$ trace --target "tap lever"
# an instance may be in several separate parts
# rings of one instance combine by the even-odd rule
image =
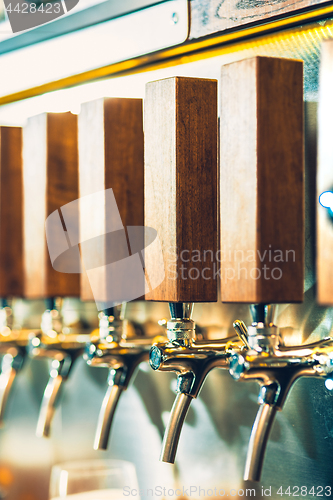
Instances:
[[[240,339],[248,349],[251,349],[250,345],[249,345],[247,337],[248,337],[248,332],[246,326],[244,322],[240,320],[236,320],[233,324],[233,326],[237,334]]]

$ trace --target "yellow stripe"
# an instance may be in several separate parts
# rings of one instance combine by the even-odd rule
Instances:
[[[329,21],[325,26],[319,28],[317,24],[303,28],[298,25],[320,18],[328,18],[333,15],[333,4],[312,11],[290,16],[286,18],[271,22],[255,27],[245,28],[235,32],[215,35],[187,42],[179,46],[163,50],[157,53],[128,60],[67,77],[16,93],[0,97],[0,105],[6,104],[32,97],[45,93],[70,87],[108,77],[115,77],[168,67],[222,54],[243,50],[258,44],[253,38],[260,36],[260,43],[280,41],[291,38],[295,34],[307,34],[315,37],[318,41],[332,37],[333,21]],[[296,24],[298,28],[290,29],[284,32],[272,34],[271,32],[289,28]],[[250,37],[252,41],[243,41]]]

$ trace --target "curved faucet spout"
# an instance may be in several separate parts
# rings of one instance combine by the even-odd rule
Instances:
[[[99,415],[95,437],[94,444],[94,450],[106,450],[107,448],[112,424],[119,399],[122,392],[128,386],[124,383],[126,378],[126,368],[123,366],[116,369],[110,370],[108,381],[108,388],[103,401]]]
[[[165,431],[160,458],[161,461],[169,463],[174,463],[182,427],[190,405],[193,398],[185,393],[178,393],[174,402],[167,427]]]
[[[59,399],[60,394],[64,379],[59,373],[56,377],[51,376],[45,389],[43,398],[40,409],[36,430],[36,437],[49,437],[50,433],[51,425],[55,411],[57,403]]]
[[[270,433],[275,417],[277,410],[276,406],[274,406],[267,404],[262,404],[259,408],[251,433],[247,455],[244,476],[244,480],[253,481],[260,481],[266,448]]]
[[[57,360],[53,360],[51,367],[50,375],[48,383],[45,389],[40,409],[36,430],[36,437],[49,437],[53,418],[64,382],[68,379],[69,374],[75,361],[76,357],[69,355],[65,356],[63,352],[58,355],[63,357],[62,361]]]
[[[137,335],[137,331],[133,332],[133,325],[129,323],[121,317],[116,318],[114,314],[107,316],[104,312],[100,316],[100,321],[99,336],[94,338],[86,347],[84,358],[89,366],[97,366],[109,368],[108,387],[100,410],[94,442],[94,450],[107,450],[112,424],[121,393],[126,390],[130,382],[134,377],[139,365],[149,359],[149,351],[154,337],[142,336]]]
[[[4,415],[9,395],[15,378],[18,372],[12,367],[10,369],[0,375],[0,426],[2,426],[4,419]]]
[[[94,445],[94,450],[107,450],[110,433],[112,424],[114,417],[115,412],[120,396],[124,388],[119,385],[110,385],[105,395],[99,415],[97,427],[95,436]]]
[[[1,364],[0,381],[0,426],[4,425],[3,424],[4,416],[8,399],[10,393],[15,379],[17,374],[22,367],[24,359],[23,353],[19,352],[15,349],[16,352],[12,354],[8,353],[4,354]]]

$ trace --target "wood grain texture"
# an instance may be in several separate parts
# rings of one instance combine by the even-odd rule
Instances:
[[[143,198],[144,188],[143,129],[143,104],[141,99],[110,98],[101,99],[83,104],[79,118],[79,161],[80,183],[80,197],[112,188],[114,193],[123,226],[143,226],[144,220],[143,214],[144,206]],[[96,204],[92,201],[85,204],[80,211],[80,220],[81,242],[89,237],[90,226],[94,226],[99,234],[104,234],[106,230],[106,225],[110,223],[111,214],[107,213],[105,203]],[[123,240],[124,233],[111,240],[108,238],[102,239],[99,248],[94,245],[90,259],[94,261],[107,262],[111,243],[113,252],[115,252],[115,246],[119,245],[119,256],[127,245]],[[114,296],[113,285],[102,271],[99,276],[99,283],[97,287],[102,291],[101,296],[109,297]],[[94,299],[87,274],[83,273],[81,277],[81,299],[86,301]]]
[[[317,252],[316,256],[317,262],[317,299],[320,304],[325,305],[333,305],[333,220],[331,216],[330,210],[320,205],[318,201],[320,194],[326,191],[333,191],[333,171],[332,126],[333,99],[332,95],[333,75],[333,45],[332,41],[324,41],[322,48],[320,74],[320,84],[318,118],[318,153],[317,176]]]
[[[303,141],[303,73],[302,62],[284,59],[258,57],[223,66],[222,70],[221,91],[220,185],[221,262],[222,302],[270,303],[298,302],[303,300],[304,263],[304,178]]]
[[[43,298],[61,296],[79,296],[79,274],[68,274],[55,271],[52,266],[48,252],[45,234],[45,221],[49,215],[68,203],[78,198],[78,159],[77,136],[77,116],[67,113],[56,114],[51,113],[40,115],[30,118],[23,132],[23,157],[24,179],[23,191],[24,197],[24,254],[25,294],[27,298]]]
[[[23,205],[22,198],[23,178],[22,155],[22,129],[17,127],[0,127],[0,297],[3,298],[10,296],[14,296],[18,297],[23,296],[23,251],[22,247],[23,243]]]
[[[190,4],[191,20],[190,38],[198,38],[216,32],[243,27],[247,25],[261,23],[264,21],[270,21],[275,18],[284,17],[288,14],[295,13],[299,11],[324,4],[331,3],[327,0],[274,0],[270,1],[264,0],[191,0]]]
[[[213,80],[177,77],[149,83],[146,87],[145,116],[145,225],[156,229],[162,245],[165,273],[165,280],[145,297],[148,300],[175,302],[208,302],[217,300],[217,280],[214,274],[217,243],[217,83]],[[160,271],[157,269],[158,255],[151,251],[144,259],[151,278]]]

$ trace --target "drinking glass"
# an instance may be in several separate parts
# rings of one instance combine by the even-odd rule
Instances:
[[[125,500],[132,497],[131,490],[136,490],[133,494],[137,500],[141,500],[138,493],[138,485],[135,467],[132,463],[120,460],[91,460],[87,461],[81,461],[64,463],[53,466],[51,473],[49,500]]]

